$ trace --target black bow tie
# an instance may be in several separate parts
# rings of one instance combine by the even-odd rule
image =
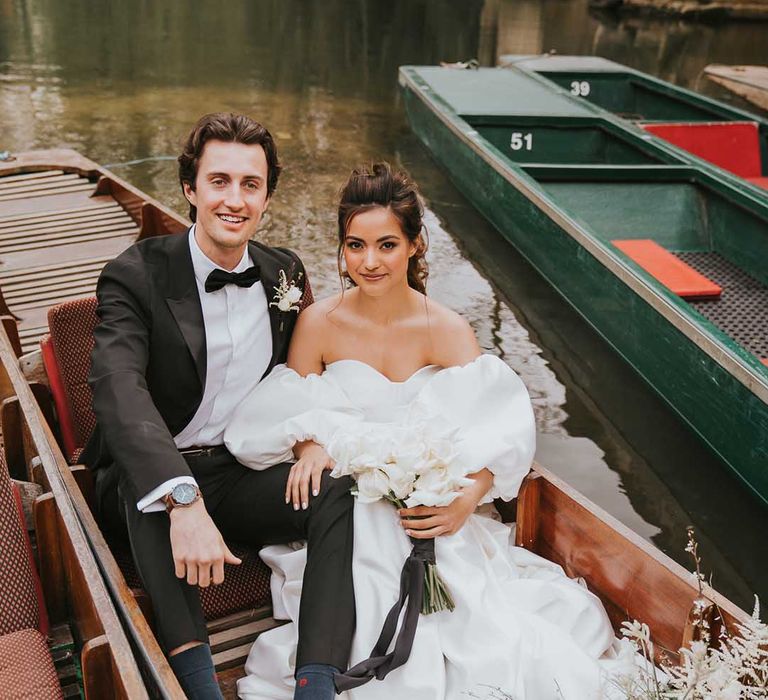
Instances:
[[[216,269],[211,272],[207,278],[205,284],[205,291],[209,293],[222,289],[226,284],[234,284],[240,287],[248,288],[260,279],[260,269],[255,265],[239,273],[230,272],[220,269]]]

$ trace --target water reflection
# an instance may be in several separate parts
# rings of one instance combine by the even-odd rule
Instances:
[[[359,1],[249,0],[148,3],[136,0],[100,4],[87,0],[0,0],[0,151],[69,146],[104,164],[152,195],[185,213],[173,161],[182,137],[199,114],[222,109],[248,112],[265,122],[276,135],[286,168],[260,234],[267,242],[299,248],[312,276],[313,286],[320,297],[336,291],[334,200],[352,165],[381,157],[410,168],[421,184],[429,205],[431,293],[469,318],[483,348],[502,357],[522,375],[533,397],[540,434],[538,457],[592,499],[681,561],[687,523],[697,525],[706,562],[716,571],[715,584],[742,605],[749,605],[751,590],[768,597],[768,574],[760,569],[741,532],[765,532],[768,518],[677,420],[464,200],[411,134],[401,109],[396,85],[398,64],[463,60],[476,56],[489,66],[502,53],[596,53],[684,85],[720,95],[720,89],[699,77],[706,62],[761,63],[768,36],[768,25],[705,26],[589,15],[586,0],[431,0]]]

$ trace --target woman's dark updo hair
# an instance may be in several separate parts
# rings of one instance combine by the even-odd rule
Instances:
[[[422,232],[423,226],[423,209],[416,184],[404,170],[394,170],[387,162],[380,162],[367,167],[363,166],[353,170],[348,181],[341,190],[338,214],[338,234],[339,238],[338,257],[340,276],[344,277],[352,284],[348,274],[342,272],[342,263],[345,238],[350,223],[355,216],[376,207],[388,208],[399,222],[401,230],[409,242],[416,246],[416,251],[409,259],[407,273],[408,284],[412,289],[425,294],[428,268],[425,256],[427,244]]]

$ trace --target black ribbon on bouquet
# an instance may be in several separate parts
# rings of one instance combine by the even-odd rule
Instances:
[[[391,671],[403,665],[409,658],[413,643],[421,609],[424,592],[426,565],[435,563],[435,539],[412,539],[414,545],[410,555],[405,562],[401,574],[399,599],[390,610],[386,618],[380,635],[368,659],[357,664],[343,673],[336,674],[334,678],[336,688],[339,693],[361,686],[374,678],[381,680]],[[394,637],[400,615],[407,602],[407,607],[401,627],[392,652],[386,653]]]

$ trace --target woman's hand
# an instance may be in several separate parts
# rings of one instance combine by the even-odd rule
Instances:
[[[308,508],[310,484],[312,488],[312,495],[316,497],[319,493],[322,473],[325,469],[333,469],[335,463],[322,446],[312,441],[298,443],[294,448],[294,453],[298,460],[290,470],[286,487],[286,504],[292,502],[295,510]]]
[[[435,507],[419,506],[398,510],[402,525],[409,536],[418,539],[427,539],[442,535],[452,535],[459,531],[469,517],[475,510],[479,502],[492,486],[493,476],[489,470],[484,469],[474,474],[468,475],[475,483],[462,489],[459,495],[447,506],[439,506]]]

